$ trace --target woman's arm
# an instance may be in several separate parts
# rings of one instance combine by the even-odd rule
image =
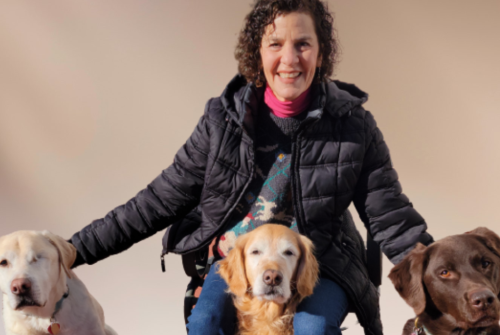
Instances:
[[[371,113],[365,110],[365,139],[366,151],[363,166],[354,197],[354,204],[362,220],[372,236],[392,263],[396,264],[419,242],[427,245],[433,242],[433,237],[426,232],[427,226],[424,220],[414,208],[409,200],[402,192],[402,188],[398,180],[398,176],[392,165],[388,148],[379,129]]]
[[[162,230],[190,211],[198,204],[204,182],[210,140],[207,117],[205,113],[200,120],[193,133],[176,155],[173,164],[166,169],[144,189],[126,203],[109,212],[104,218],[96,220],[73,235],[70,241],[77,249],[78,255],[73,267],[86,263],[91,264],[127,249],[136,243]]]

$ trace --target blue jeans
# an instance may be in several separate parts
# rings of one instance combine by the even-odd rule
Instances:
[[[348,311],[348,300],[344,291],[334,282],[325,278],[321,278],[314,290],[313,295],[306,298],[299,304],[294,320],[294,335],[341,335],[340,326]],[[187,326],[189,335],[233,335],[237,327],[236,311],[230,294],[226,293],[227,285],[216,271],[218,267],[217,262],[210,270],[205,280],[201,294],[188,320]]]

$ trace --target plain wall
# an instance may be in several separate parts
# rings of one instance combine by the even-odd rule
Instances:
[[[177,1],[170,0],[70,1],[1,1],[0,6],[0,236],[20,229],[49,230],[66,238],[132,197],[171,163],[175,153],[192,132],[209,98],[220,94],[227,83],[237,73],[233,53],[237,35],[251,4],[247,0]],[[496,0],[468,1],[461,0],[377,1],[329,1],[342,46],[342,60],[336,70],[335,78],[356,84],[371,95],[365,107],[374,114],[388,144],[405,193],[428,222],[430,232],[437,239],[485,225],[500,234],[500,214],[498,200],[500,161],[500,64],[500,2]],[[121,334],[184,334],[183,298],[187,282],[178,256],[170,255],[166,258],[167,272],[162,274],[160,268],[161,232],[118,255],[91,266],[81,266],[75,271],[104,308],[107,322]],[[399,334],[405,321],[414,315],[386,278],[392,265],[384,258],[384,280],[381,290],[381,312],[386,334]],[[364,333],[351,315],[345,324],[352,327],[344,333],[350,335]],[[0,320],[0,335],[5,331]]]

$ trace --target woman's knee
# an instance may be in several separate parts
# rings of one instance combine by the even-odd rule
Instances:
[[[233,334],[236,317],[235,309],[230,294],[226,293],[227,286],[223,279],[216,273],[216,264],[210,271],[205,281],[199,298],[191,314],[188,318],[188,322],[187,327],[190,335],[198,335],[196,334],[210,335]]]
[[[295,335],[305,335],[320,334],[337,335],[341,334],[340,327],[348,311],[348,300],[346,295],[339,285],[332,281],[321,277],[314,291],[313,295],[306,298],[299,305],[294,320]]]
[[[341,331],[338,325],[330,323],[325,317],[319,315],[315,315],[304,312],[300,312],[295,315],[294,320],[294,335],[341,335]]]
[[[220,334],[219,329],[221,325],[222,321],[220,317],[212,311],[208,311],[203,309],[196,310],[196,307],[188,318],[188,322],[187,326],[190,335],[203,334]]]

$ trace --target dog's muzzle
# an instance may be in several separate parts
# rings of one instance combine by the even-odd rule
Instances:
[[[11,291],[16,298],[16,305],[15,309],[18,310],[24,307],[32,306],[36,306],[40,307],[41,305],[35,301],[32,295],[32,283],[29,279],[25,278],[19,278],[13,280],[10,287]]]
[[[468,306],[472,312],[472,317],[470,321],[474,327],[486,327],[491,325],[497,323],[500,317],[499,315],[500,301],[491,290],[485,288],[481,288],[469,292],[467,296],[468,300]]]

